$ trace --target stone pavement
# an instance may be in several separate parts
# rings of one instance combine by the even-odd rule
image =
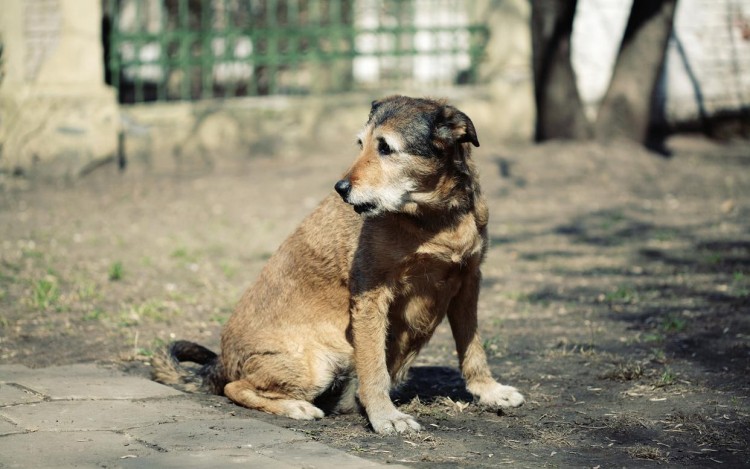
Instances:
[[[304,435],[254,419],[233,415],[231,406],[210,406],[176,390],[151,381],[92,364],[80,364],[32,370],[20,365],[0,365],[0,467],[49,468],[75,467],[140,468],[194,468],[236,466],[255,468],[377,468],[385,465],[362,459],[313,441]]]

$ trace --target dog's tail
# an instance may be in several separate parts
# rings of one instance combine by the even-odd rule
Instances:
[[[154,356],[152,360],[152,377],[155,381],[172,386],[185,392],[207,392],[219,395],[223,394],[223,389],[227,381],[224,374],[222,365],[217,354],[199,344],[183,340],[179,340],[172,343]],[[181,365],[181,362],[192,362],[202,366],[191,369]]]

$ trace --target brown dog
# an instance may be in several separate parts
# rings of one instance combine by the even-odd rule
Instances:
[[[299,227],[271,258],[254,285],[247,290],[223,331],[221,356],[195,344],[179,340],[171,345],[168,353],[154,359],[154,379],[168,384],[188,385],[197,378],[179,366],[179,361],[191,361],[204,365],[196,374],[211,391],[224,394],[237,404],[297,419],[323,418],[325,403],[329,412],[353,412],[362,403],[373,428],[378,434],[421,429],[413,418],[397,410],[389,397],[390,388],[404,378],[412,361],[447,315],[468,389],[483,406],[514,407],[522,404],[525,398],[513,387],[501,385],[492,378],[477,330],[477,302],[480,285],[480,265],[487,247],[488,210],[480,191],[476,171],[470,157],[471,145],[479,146],[473,122],[464,113],[440,101],[395,96],[374,102],[367,123],[359,135],[360,155],[335,189]]]

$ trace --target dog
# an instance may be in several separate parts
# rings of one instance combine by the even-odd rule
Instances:
[[[373,102],[367,122],[358,136],[359,155],[328,197],[309,215],[269,260],[254,284],[245,292],[222,331],[220,355],[192,342],[176,341],[152,361],[154,380],[193,391],[201,387],[249,408],[298,419],[319,419],[327,413],[346,413],[364,409],[373,430],[380,434],[420,431],[420,423],[395,407],[388,392],[404,379],[414,359],[446,315],[455,340],[459,364],[467,389],[480,405],[500,408],[521,406],[525,398],[513,387],[499,384],[491,374],[477,328],[477,304],[481,279],[480,266],[487,248],[488,209],[480,189],[471,149],[480,146],[474,125],[466,114],[440,100],[392,96]],[[193,373],[179,364],[188,360],[203,366]]]

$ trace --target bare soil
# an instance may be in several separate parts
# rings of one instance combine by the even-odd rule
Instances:
[[[314,422],[297,422],[236,407],[237,419],[249,415],[286,427],[361,457],[417,467],[646,467],[669,464],[691,467],[749,467],[750,456],[750,142],[719,143],[681,136],[667,142],[673,156],[667,160],[629,144],[579,144],[505,145],[479,129],[482,146],[475,153],[491,210],[491,247],[486,261],[480,307],[481,330],[493,371],[505,383],[517,386],[528,398],[525,406],[502,413],[478,407],[464,391],[448,326],[443,324],[414,367],[410,382],[393,394],[402,409],[418,417],[425,429],[417,435],[375,436],[362,415],[335,416]],[[355,155],[352,139],[344,135],[337,151],[248,159],[194,174],[159,174],[133,167],[122,173],[106,166],[79,180],[55,183],[4,176],[0,182],[0,363],[19,363],[34,367],[91,361],[116,363],[129,372],[146,375],[153,351],[173,338],[193,339],[217,350],[220,329],[238,298],[279,243],[330,189]],[[196,399],[229,406],[223,397],[197,395]]]

